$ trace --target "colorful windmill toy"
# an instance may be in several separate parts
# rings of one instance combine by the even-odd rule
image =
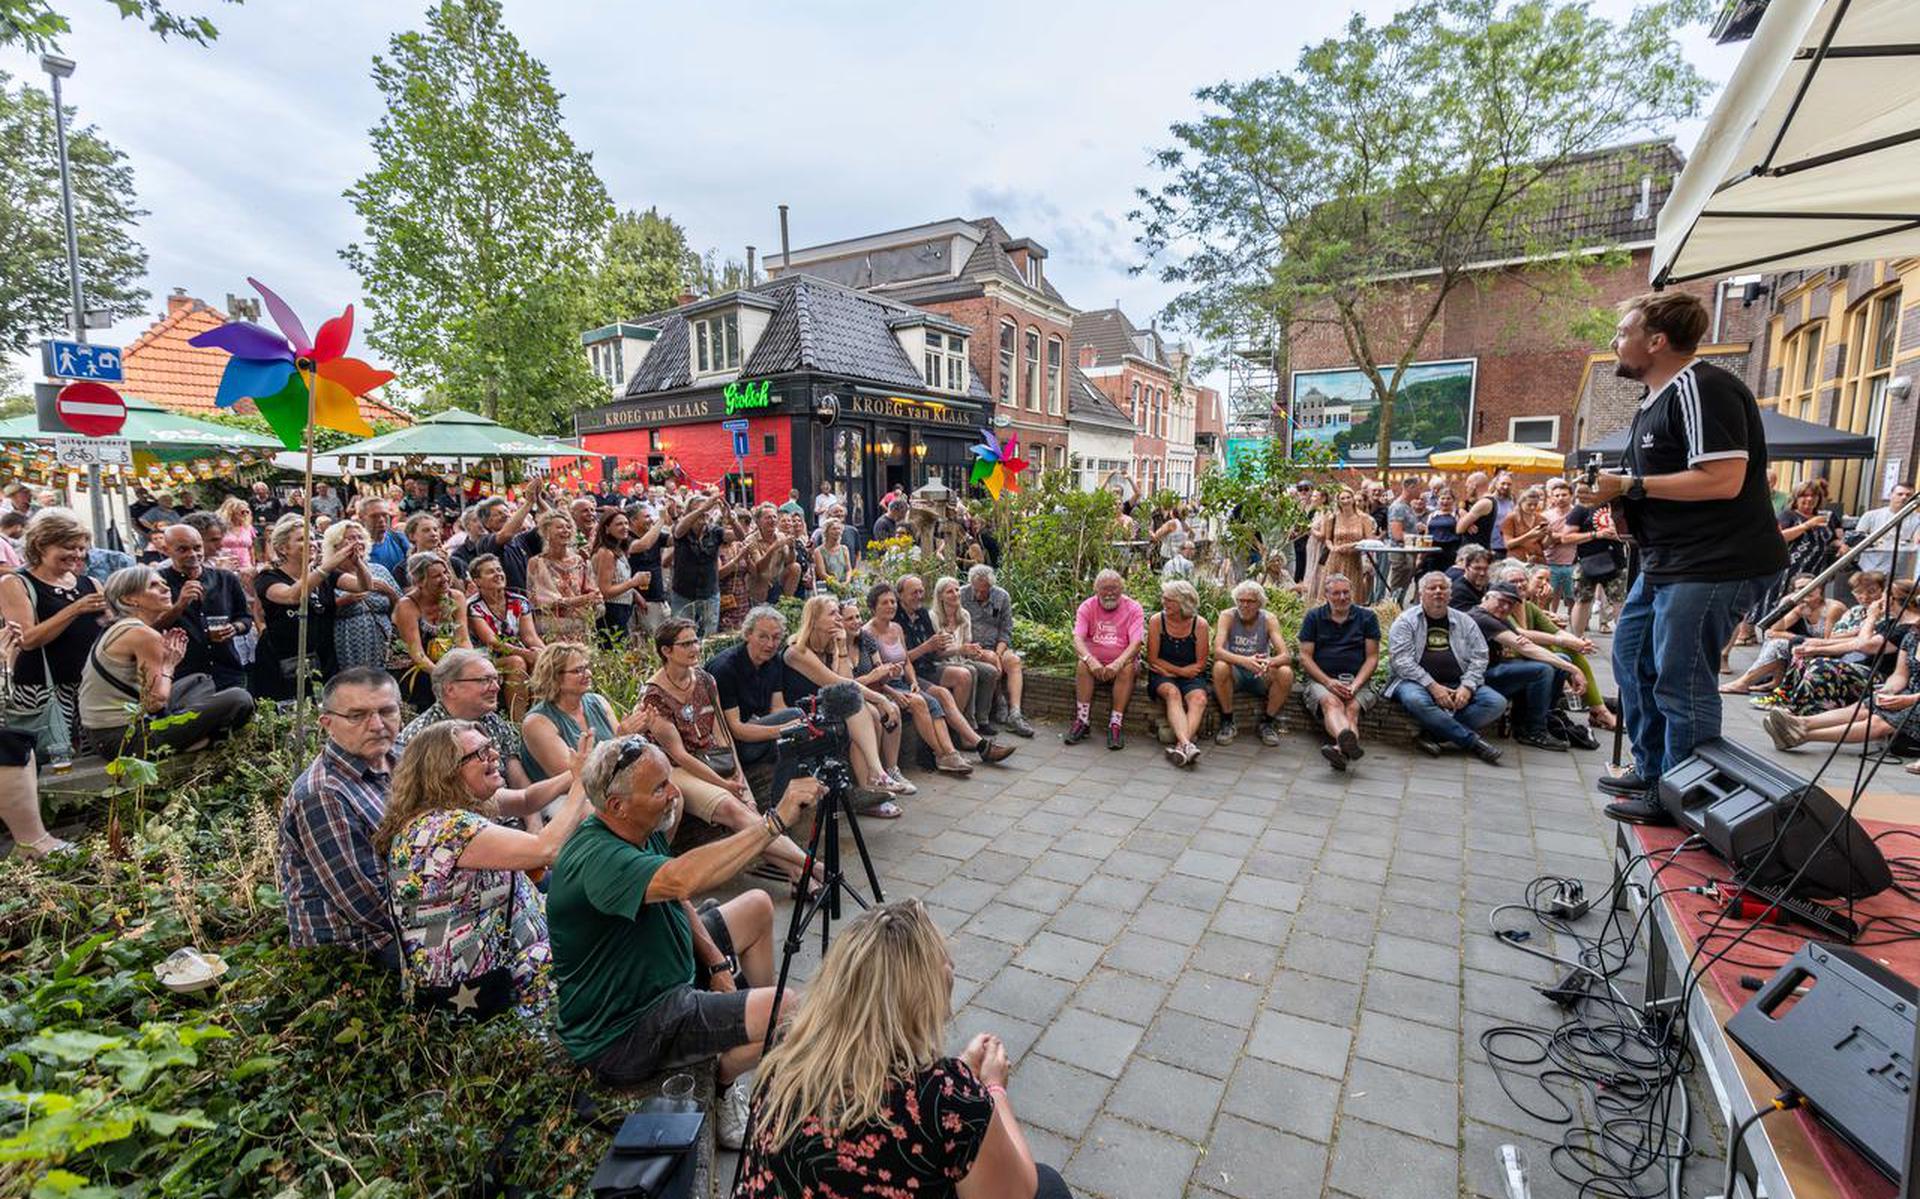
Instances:
[[[352,336],[353,310],[350,304],[340,316],[324,322],[311,340],[292,309],[265,285],[250,277],[247,282],[259,292],[280,333],[246,321],[232,321],[190,339],[191,346],[222,349],[231,354],[217,392],[216,405],[224,409],[250,398],[290,452],[304,445],[310,397],[315,425],[369,438],[374,432],[359,412],[358,399],[395,377],[391,372],[375,369],[360,359],[344,356]]]
[[[970,482],[984,485],[994,500],[998,500],[1003,490],[1014,492],[1019,490],[1017,475],[1027,467],[1026,461],[1018,456],[1018,435],[1010,435],[1003,444],[991,430],[981,430],[982,443],[969,448],[976,459],[970,475]]]

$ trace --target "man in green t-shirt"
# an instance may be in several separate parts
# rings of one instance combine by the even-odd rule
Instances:
[[[762,822],[674,857],[662,832],[681,801],[666,754],[642,737],[627,736],[596,747],[582,774],[594,812],[567,841],[552,868],[547,904],[561,1039],[570,1056],[610,1085],[631,1084],[664,1069],[718,1056],[722,1081],[733,1080],[757,1062],[773,1010],[773,905],[765,890],[754,890],[698,915],[689,901],[735,877],[823,794],[816,780],[797,776]],[[734,1087],[721,1107],[721,1142],[744,1125],[745,1087]],[[736,991],[728,950],[735,954],[751,990]]]

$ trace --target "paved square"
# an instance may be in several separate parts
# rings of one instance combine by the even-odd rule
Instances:
[[[1480,1032],[1504,1021],[1557,1025],[1559,1013],[1530,988],[1554,974],[1552,965],[1515,952],[1488,934],[1487,912],[1542,872],[1577,874],[1597,893],[1609,881],[1612,829],[1595,788],[1609,751],[1550,753],[1511,746],[1501,768],[1380,743],[1347,775],[1330,772],[1308,734],[1293,727],[1277,750],[1245,737],[1225,750],[1208,745],[1197,769],[1178,771],[1142,739],[1118,754],[1092,742],[1069,749],[1045,726],[1007,763],[960,781],[924,778],[904,820],[862,824],[888,898],[923,896],[950,937],[957,975],[954,1049],[983,1029],[1004,1037],[1015,1065],[1010,1093],[1038,1157],[1060,1167],[1077,1195],[1110,1199],[1231,1196],[1257,1199],[1328,1194],[1370,1199],[1504,1198],[1493,1162],[1502,1142],[1527,1151],[1536,1199],[1573,1196],[1546,1161],[1565,1129],[1529,1118],[1503,1093],[1479,1043]],[[1724,1133],[1715,1120],[1696,1119],[1697,1159],[1687,1167],[1687,1195],[1717,1190]],[[1819,754],[1774,754],[1745,701],[1727,707],[1729,734],[1805,776],[1817,769]],[[1876,776],[1875,789],[1920,792],[1919,782],[1892,765]],[[815,934],[795,971],[810,975],[819,940]],[[1712,1106],[1696,1078],[1695,1112]]]

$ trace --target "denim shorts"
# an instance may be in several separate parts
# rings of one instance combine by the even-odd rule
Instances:
[[[1234,692],[1238,694],[1255,694],[1263,697],[1269,693],[1270,678],[1264,674],[1258,674],[1242,665],[1232,664],[1231,669]]]

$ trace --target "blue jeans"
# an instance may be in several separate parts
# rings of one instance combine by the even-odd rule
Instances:
[[[1460,747],[1469,746],[1478,735],[1478,730],[1495,720],[1506,708],[1508,700],[1492,687],[1481,684],[1464,707],[1453,712],[1441,707],[1424,686],[1403,678],[1395,682],[1388,692],[1428,733],[1441,741]]]
[[[1635,581],[1616,620],[1612,662],[1621,697],[1622,713],[1638,774],[1649,782],[1691,754],[1695,745],[1721,734],[1722,701],[1718,690],[1718,663],[1740,616],[1770,577],[1714,582],[1653,582],[1644,574]]]
[[[717,630],[719,615],[719,595],[700,598],[686,598],[675,593],[670,596],[670,608],[674,617],[692,620],[696,625],[698,634],[704,639],[714,634]]]
[[[1545,663],[1528,660],[1510,660],[1489,666],[1486,672],[1486,683],[1513,703],[1516,729],[1522,732],[1544,734],[1547,715],[1553,705],[1554,691],[1560,672]]]

